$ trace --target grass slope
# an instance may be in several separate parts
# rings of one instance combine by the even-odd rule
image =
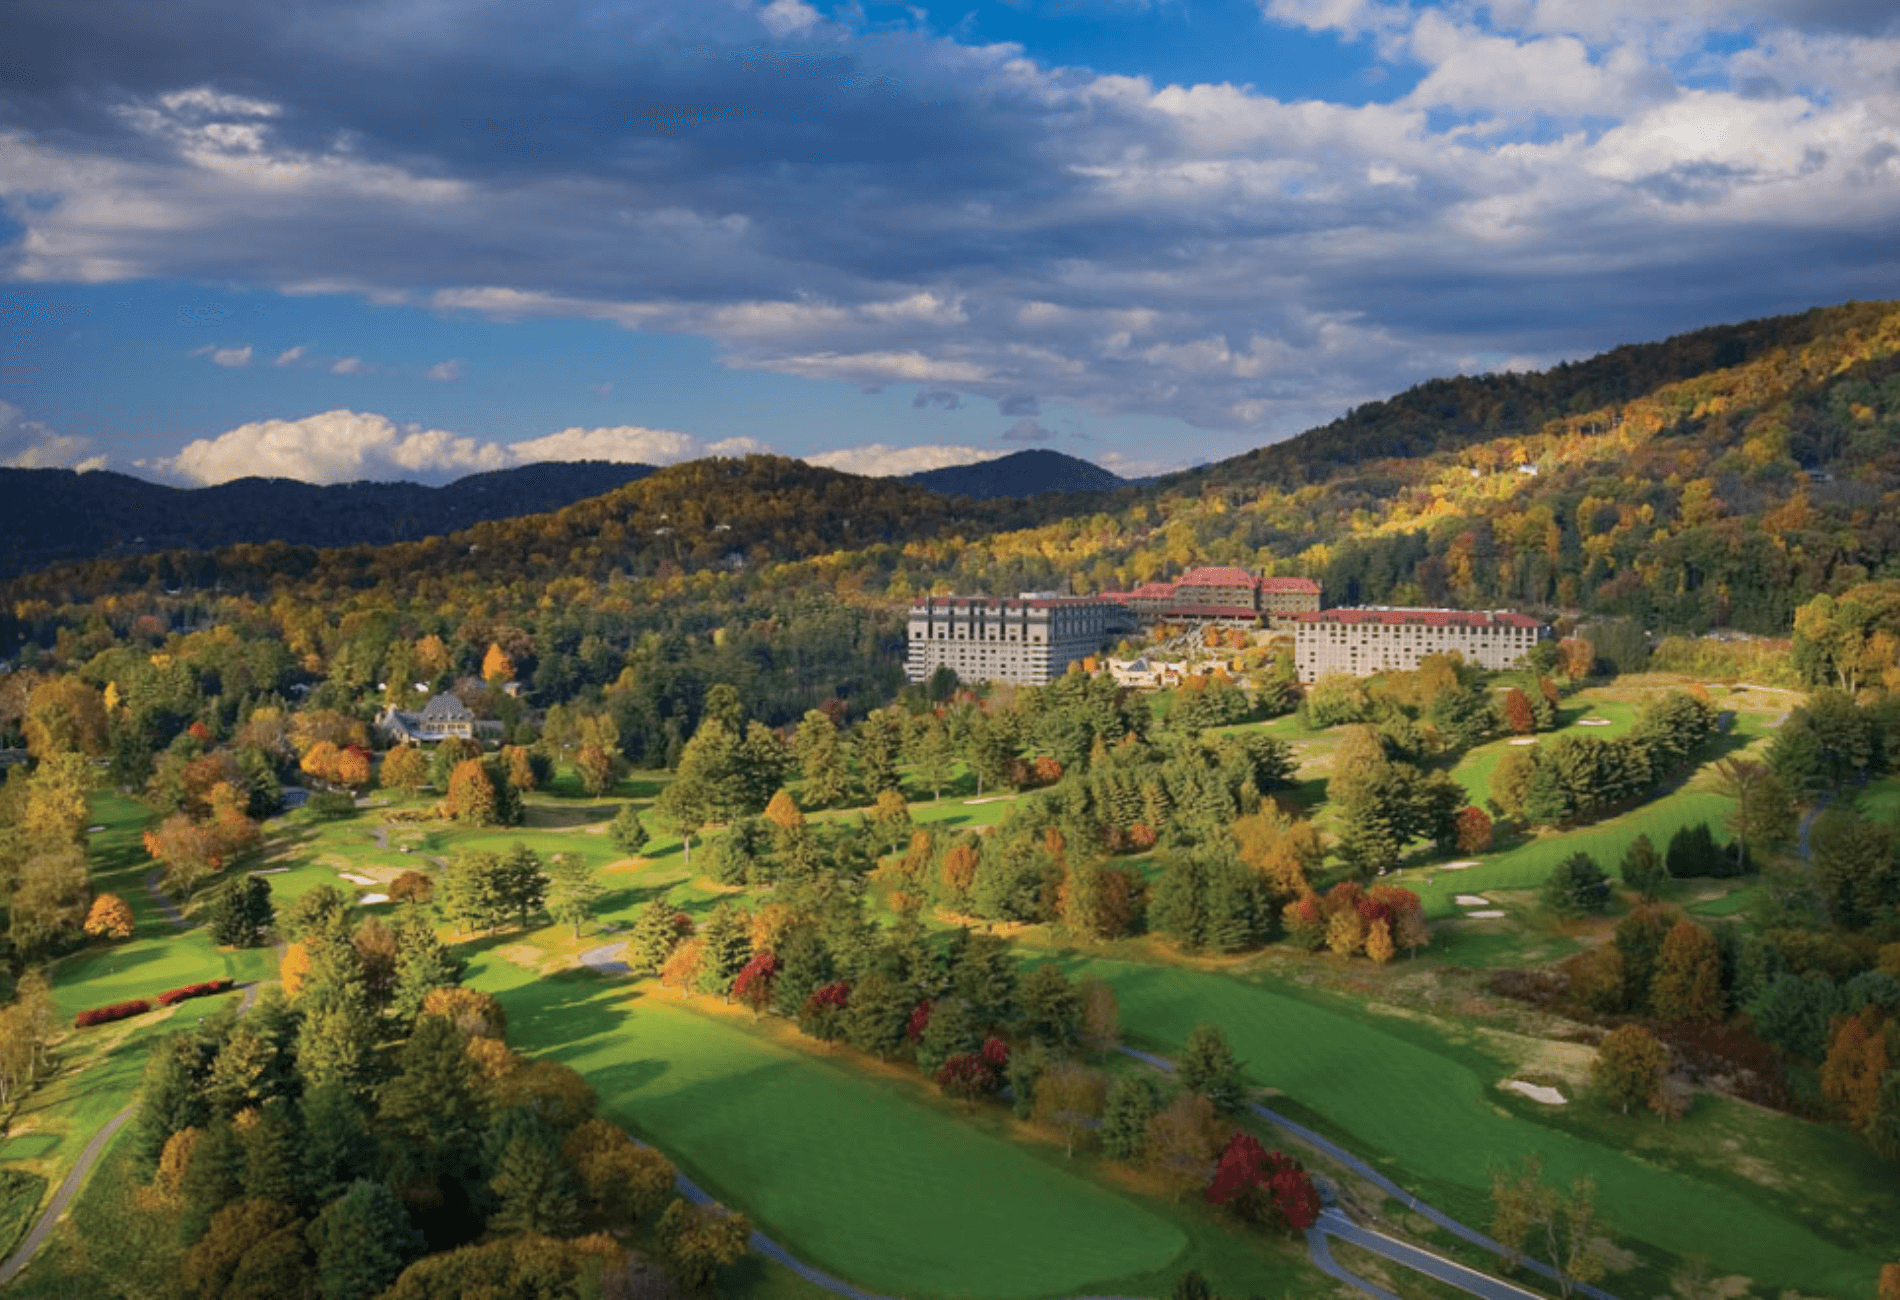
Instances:
[[[1602,1216],[1622,1237],[1642,1239],[1673,1255],[1703,1254],[1762,1283],[1845,1297],[1870,1294],[1880,1259],[1865,1243],[1883,1230],[1861,1225],[1857,1244],[1844,1244],[1839,1232],[1820,1233],[1793,1215],[1805,1212],[1764,1185],[1753,1194],[1659,1166],[1627,1152],[1548,1127],[1501,1103],[1482,1061],[1440,1042],[1427,1047],[1402,1030],[1402,1022],[1377,1025],[1266,980],[1254,983],[1198,972],[1097,960],[1074,963],[1073,974],[1106,978],[1116,989],[1125,1030],[1163,1052],[1176,1053],[1195,1023],[1220,1023],[1252,1079],[1289,1094],[1345,1134],[1361,1152],[1377,1153],[1401,1182],[1413,1183],[1470,1223],[1487,1221],[1490,1168],[1534,1150],[1542,1155],[1549,1178],[1564,1183],[1583,1175],[1595,1179]]]
[[[762,1228],[817,1265],[870,1289],[912,1295],[989,1297],[993,1300],[1084,1294],[1097,1282],[1166,1269],[1188,1244],[1182,1231],[1157,1215],[871,1077],[850,1062],[814,1058],[678,1006],[672,994],[636,993],[580,973],[538,979],[488,952],[478,955],[469,983],[495,991],[509,1010],[513,1040],[579,1069],[600,1092],[603,1113],[652,1138],[692,1174],[739,1204]]]

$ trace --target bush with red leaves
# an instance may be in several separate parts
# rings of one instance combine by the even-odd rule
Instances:
[[[160,1006],[170,1006],[188,999],[218,994],[230,990],[233,986],[233,981],[227,977],[209,981],[197,983],[165,991],[158,995],[156,1001]]]
[[[945,1094],[971,1102],[993,1094],[1001,1084],[1000,1076],[983,1054],[963,1053],[947,1058],[935,1075],[935,1081]]]
[[[75,1026],[82,1028],[115,1021],[146,1013],[153,1009],[150,1000],[137,999],[80,1012],[75,1018]]]
[[[919,1042],[929,1023],[934,1006],[933,1000],[925,999],[914,1008],[907,1022],[905,1034],[906,1041],[913,1045]]]
[[[1218,1205],[1231,1205],[1243,1218],[1294,1231],[1304,1231],[1319,1217],[1319,1199],[1310,1177],[1299,1162],[1278,1151],[1267,1151],[1252,1135],[1237,1130],[1230,1138],[1217,1165],[1215,1175],[1206,1192],[1207,1200]]]

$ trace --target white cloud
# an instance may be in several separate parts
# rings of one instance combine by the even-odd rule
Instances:
[[[823,19],[816,9],[800,0],[772,0],[759,11],[760,20],[774,36],[782,38],[788,35],[807,30],[819,24]]]
[[[250,364],[253,354],[253,348],[249,345],[239,348],[220,348],[210,345],[192,350],[188,355],[192,357],[207,357],[216,365],[227,368],[243,368]]]
[[[951,466],[975,463],[995,459],[1008,453],[996,450],[964,445],[932,444],[913,446],[898,446],[882,443],[873,443],[856,447],[844,448],[801,457],[806,463],[843,472],[878,477],[896,477]]]
[[[357,356],[347,356],[336,361],[329,368],[332,374],[343,376],[363,374],[367,372],[370,367]]]
[[[87,454],[93,447],[92,440],[83,436],[60,434],[43,422],[24,417],[20,409],[5,401],[0,401],[0,466],[11,468],[72,468],[82,471],[104,468],[108,458],[101,454]]]
[[[510,444],[508,450],[517,462],[593,460],[662,465],[709,456],[739,456],[772,451],[769,445],[751,438],[734,438],[708,443],[692,435],[676,431],[632,426],[585,428],[574,427],[536,438]]]
[[[427,378],[438,381],[451,381],[459,379],[462,375],[463,363],[458,359],[452,359],[437,364],[427,369],[425,373]]]
[[[273,364],[280,367],[293,364],[302,358],[306,348],[302,345],[297,345],[283,351],[275,359]]]

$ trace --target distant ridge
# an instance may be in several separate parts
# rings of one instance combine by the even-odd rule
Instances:
[[[914,473],[903,477],[905,481],[945,495],[987,499],[1002,497],[1028,497],[1054,492],[1105,492],[1128,486],[1128,481],[1088,461],[1047,449],[1029,449],[992,460]]]
[[[281,478],[245,478],[198,489],[176,488],[109,471],[0,468],[0,576],[11,576],[64,560],[275,541],[327,547],[409,541],[459,530],[480,522],[551,511],[608,492],[653,473],[654,466],[586,461],[541,463],[471,475],[441,487],[405,482],[360,482],[322,486]]]

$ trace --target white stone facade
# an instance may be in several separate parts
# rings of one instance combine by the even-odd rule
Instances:
[[[1327,674],[1343,673],[1356,676],[1413,669],[1427,656],[1457,651],[1465,661],[1493,671],[1513,667],[1547,632],[1546,625],[1529,616],[1505,611],[1469,611],[1409,608],[1332,609],[1291,615],[1295,633],[1295,663],[1300,681],[1311,682]]]
[[[961,680],[1045,684],[1064,674],[1071,664],[1098,653],[1129,628],[1128,612],[1119,602],[1091,597],[1065,597],[1034,594],[1017,598],[939,596],[920,599],[909,608],[907,676],[911,682],[924,682],[941,666],[949,666]]]

